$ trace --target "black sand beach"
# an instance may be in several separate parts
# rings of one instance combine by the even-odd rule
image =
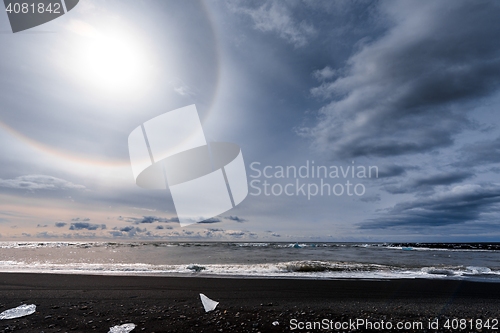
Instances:
[[[36,304],[37,310],[35,314],[23,318],[0,321],[0,332],[108,332],[109,327],[131,322],[137,325],[133,332],[217,332],[358,331],[367,331],[370,327],[375,331],[434,332],[452,332],[499,331],[500,327],[480,328],[475,326],[479,319],[483,324],[489,317],[491,326],[495,319],[500,319],[500,284],[442,280],[404,280],[382,281],[340,280],[256,279],[222,278],[102,276],[1,273],[0,278],[0,312],[23,304]],[[214,312],[205,313],[199,298],[200,292],[221,303]],[[448,318],[450,324],[460,324],[452,319],[465,319],[467,327],[463,330],[444,327]],[[307,329],[307,322],[328,322],[332,325],[323,329]],[[424,326],[404,329],[395,328],[398,322],[409,325],[420,321]],[[363,324],[353,329],[352,321],[364,320]],[[439,323],[438,329],[429,326],[429,322]],[[346,328],[335,329],[335,321]],[[392,324],[392,329],[388,329],[388,323]]]

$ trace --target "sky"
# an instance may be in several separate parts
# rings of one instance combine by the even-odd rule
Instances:
[[[493,1],[273,1],[248,1],[82,0],[74,9],[53,21],[22,32],[12,33],[6,13],[0,15],[0,241],[110,240],[194,241],[479,242],[498,241],[500,234],[500,19],[500,3]],[[227,212],[198,224],[180,227],[170,191],[138,188],[131,170],[127,137],[139,125],[161,114],[195,103],[207,140],[237,143],[241,148],[248,176],[249,194],[243,202]]]

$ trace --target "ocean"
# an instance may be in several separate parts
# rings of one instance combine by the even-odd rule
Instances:
[[[223,277],[326,279],[413,279],[417,278],[436,279],[458,279],[500,283],[500,243],[434,244],[415,243],[253,243],[163,242],[0,242],[0,272],[62,273],[69,274],[134,275]]]

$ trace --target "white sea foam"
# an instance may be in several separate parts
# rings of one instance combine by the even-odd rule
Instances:
[[[416,278],[451,279],[475,279],[491,281],[500,281],[500,255],[499,244],[429,244],[432,248],[423,248],[424,244],[340,243],[289,243],[229,242],[225,243],[159,242],[0,242],[3,259],[0,263],[0,272],[29,272],[87,274],[223,276],[332,279],[341,278],[381,279]],[[488,247],[494,250],[483,250]],[[477,249],[466,249],[472,247]]]
[[[239,247],[278,248],[344,248],[348,247],[357,248],[383,248],[393,250],[411,249],[413,251],[451,251],[455,252],[459,251],[488,252],[498,252],[500,249],[500,244],[483,244],[479,245],[467,244],[457,244],[454,248],[451,243],[446,246],[436,246],[444,244],[436,244],[427,246],[424,244],[410,244],[407,246],[382,243],[302,243],[283,243],[253,242],[232,243],[216,242],[142,242],[82,242],[60,241],[24,242],[8,241],[6,242],[0,242],[0,249],[42,248],[71,248],[134,247],[221,247]]]
[[[422,251],[434,251],[455,252],[490,252],[495,250],[481,249],[461,249],[445,248],[441,248],[419,247],[413,247],[391,246],[387,246],[383,248],[385,248],[395,250],[401,250]]]
[[[338,279],[346,279],[350,278],[359,279],[406,279],[411,278],[456,279],[482,278],[491,281],[500,281],[500,271],[494,271],[487,267],[469,267],[457,266],[429,267],[417,267],[413,268],[371,264],[340,262],[308,261],[298,261],[262,264],[199,264],[177,265],[154,265],[141,263],[129,264],[117,263],[109,264],[81,263],[72,263],[58,264],[46,262],[34,262],[30,263],[10,261],[0,261],[0,272],[25,272],[48,273],[87,274],[116,275],[159,275],[222,276],[291,278]]]

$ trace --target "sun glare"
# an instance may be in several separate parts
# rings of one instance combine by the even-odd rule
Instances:
[[[75,31],[81,35],[78,43],[79,73],[78,77],[83,80],[91,86],[105,93],[133,94],[140,91],[145,85],[151,73],[151,63],[147,57],[147,53],[141,40],[136,36],[117,27],[113,30],[109,30],[101,31],[89,26],[77,26]]]
[[[136,81],[140,79],[141,73],[142,62],[140,58],[140,54],[128,40],[120,36],[101,36],[91,42],[85,55],[85,69],[88,75],[94,78],[98,82],[106,86],[118,89],[132,84]]]

